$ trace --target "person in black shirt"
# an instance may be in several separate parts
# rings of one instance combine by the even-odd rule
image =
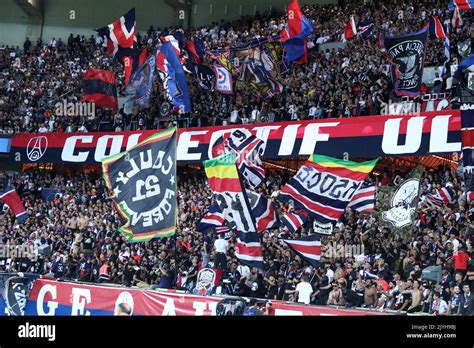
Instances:
[[[277,284],[277,295],[276,299],[279,300],[283,300],[285,294],[286,286],[285,282],[285,278],[283,275],[279,275],[278,277]]]
[[[269,279],[265,278],[266,284],[267,282],[266,293],[266,298],[271,299],[277,299],[278,289],[277,283],[274,276],[272,275],[271,275],[267,278]]]
[[[133,264],[130,262],[129,262],[126,267],[123,271],[122,280],[122,284],[126,286],[130,286],[132,282],[133,278],[135,272],[133,268]]]

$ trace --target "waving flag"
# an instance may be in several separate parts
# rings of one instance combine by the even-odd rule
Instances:
[[[286,202],[293,201],[296,208],[305,210],[320,223],[327,223],[336,222],[343,213],[352,198],[377,163],[378,159],[365,162],[357,162],[347,161],[321,155],[312,155],[299,170],[295,176],[289,180],[287,184],[283,187],[279,195],[279,199]]]
[[[321,247],[320,236],[317,234],[311,234],[311,235],[298,239],[282,239],[291,249],[303,259],[315,267],[319,267],[321,252]]]
[[[443,75],[450,71],[449,67],[450,61],[450,42],[449,37],[444,28],[441,22],[437,16],[432,16],[429,26],[429,35],[431,39],[437,38],[442,39],[444,38],[444,45],[445,57],[446,57],[442,73]]]
[[[346,25],[344,33],[344,37],[343,41],[349,40],[357,36],[357,30],[354,18],[352,15]]]
[[[246,192],[243,188],[236,165],[236,159],[234,154],[225,154],[216,158],[204,161],[204,165],[209,185],[216,197],[216,201],[225,217],[229,222],[227,226],[237,231],[237,240],[235,254],[241,263],[246,264],[252,267],[263,268],[263,256],[255,218],[250,205]]]
[[[190,58],[190,60],[192,60],[195,65],[202,64],[204,60],[204,43],[201,39],[197,38],[192,39],[194,40],[189,40],[187,43],[187,51]]]
[[[208,211],[203,217],[200,221],[196,230],[200,232],[204,232],[212,228],[218,227],[222,227],[225,223],[225,219],[223,214],[218,204],[214,202],[210,207]]]
[[[190,73],[185,66],[186,60],[184,50],[182,50],[182,45],[178,39],[173,35],[168,35],[166,36],[160,38],[160,39],[163,44],[169,42],[172,46],[175,52],[178,57],[180,62],[183,67],[183,69]]]
[[[227,139],[226,146],[230,151],[234,152],[237,157],[237,165],[239,170],[253,188],[257,187],[262,182],[265,177],[265,172],[261,158],[265,150],[266,144],[264,141],[251,134],[249,130],[245,129],[236,129]]]
[[[146,62],[148,55],[148,49],[144,48],[140,53],[138,49],[133,50],[132,55],[123,57],[124,72],[124,76],[125,86],[128,86],[131,77],[136,70]]]
[[[287,24],[281,35],[281,40],[286,51],[286,61],[289,62],[295,61],[299,64],[303,64],[307,62],[307,50],[306,37],[312,34],[313,30],[311,23],[302,13],[299,5],[298,0],[291,0],[288,6],[288,11]]]
[[[83,86],[83,101],[94,103],[97,107],[110,108],[108,109],[118,110],[118,103],[114,72],[113,71],[93,69],[88,69],[84,75]]]
[[[224,67],[219,64],[214,64],[213,67],[216,79],[215,82],[215,89],[219,92],[223,94],[233,94],[233,86],[232,77],[229,71]]]
[[[474,9],[474,0],[452,0],[448,5],[448,7],[450,11],[454,11],[457,7],[460,10],[470,10]]]
[[[453,28],[458,28],[462,26],[463,24],[462,18],[458,7],[456,7],[454,11],[452,21],[451,19],[451,24]]]
[[[214,90],[215,84],[215,75],[213,70],[209,67],[205,65],[200,64],[194,66],[194,71],[196,78],[197,76],[199,86],[202,90],[207,92],[212,91]]]
[[[364,181],[360,188],[356,192],[349,203],[347,208],[351,208],[358,212],[369,212],[374,211],[375,207],[375,202],[376,188],[375,184],[370,182]]]
[[[6,189],[0,192],[0,200],[10,208],[12,212],[15,216],[17,220],[20,224],[24,223],[28,216],[28,214],[22,202],[15,189]]]
[[[125,56],[130,56],[132,51],[135,47],[136,40],[136,34],[135,9],[133,8],[117,20],[105,27],[97,29],[98,35],[104,39],[104,46],[108,48],[106,50],[120,60]]]
[[[465,188],[468,201],[474,201],[474,110],[467,110],[461,112],[461,120],[462,126],[461,130],[462,142],[462,148],[463,170],[465,184]],[[474,55],[470,56],[474,57]]]
[[[264,232],[265,230],[278,228],[280,226],[278,213],[273,204],[271,200],[258,193],[248,190],[246,190],[252,212],[255,218],[257,227],[257,232]]]
[[[458,67],[457,72],[456,70],[456,75],[459,77],[462,72],[465,71],[474,72],[474,54],[470,54],[469,56],[462,60]]]
[[[374,23],[372,18],[369,18],[359,23],[358,26],[357,30],[360,36],[365,40],[367,40],[372,32],[374,28]]]
[[[177,133],[176,127],[162,132],[158,132],[142,141],[127,151],[102,159],[103,176],[107,187],[111,193],[117,210],[126,223],[117,229],[132,242],[142,242],[157,238],[169,237],[175,234],[176,214],[176,155]]]
[[[394,37],[380,37],[381,44],[386,50],[387,58],[391,66],[391,74],[396,96],[406,96],[415,97],[419,95],[422,82],[422,78],[424,66],[427,43],[428,31],[428,25],[418,32],[402,36]]]
[[[179,108],[181,112],[186,113],[191,111],[191,102],[187,83],[182,65],[173,47],[170,42],[167,42],[161,46],[156,58],[156,65],[163,83],[163,86],[169,100],[174,106]]]
[[[126,101],[124,105],[124,110],[125,114],[132,114],[135,106],[142,108],[148,107],[153,87],[155,68],[155,55],[150,55],[146,61],[132,76],[128,85],[125,90],[126,97]]]
[[[60,191],[58,189],[50,188],[42,188],[40,194],[42,200],[47,201],[54,201],[55,198],[58,193],[59,195]]]
[[[427,195],[426,200],[427,203],[440,207],[444,205],[447,205],[453,203],[454,199],[454,194],[451,188],[449,187],[447,187],[437,188],[435,194],[433,194]]]
[[[286,227],[293,233],[294,233],[305,224],[308,220],[308,213],[307,213],[303,210],[298,210],[298,211],[290,213],[288,213],[282,216],[281,220]]]

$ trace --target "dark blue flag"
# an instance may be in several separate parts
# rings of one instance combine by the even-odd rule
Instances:
[[[186,113],[191,111],[191,101],[187,83],[183,67],[175,50],[170,42],[166,42],[161,47],[156,58],[156,65],[163,83],[163,86],[169,100],[175,107],[179,108],[181,112]]]

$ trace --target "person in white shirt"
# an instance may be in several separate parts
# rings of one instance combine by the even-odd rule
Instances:
[[[237,268],[237,270],[240,274],[242,277],[246,277],[250,272],[250,268],[246,265],[239,265]]]
[[[225,269],[227,268],[227,258],[226,256],[228,247],[228,243],[224,238],[224,234],[220,232],[218,239],[215,240],[214,245],[214,249],[215,253],[214,262],[216,268]]]
[[[317,109],[315,105],[313,104],[309,110],[309,116],[312,120],[313,119],[315,118]]]
[[[434,299],[433,302],[431,310],[433,314],[440,315],[446,314],[448,307],[448,305],[445,300],[442,299],[439,292],[435,292],[433,296]]]
[[[231,112],[230,117],[230,124],[236,124],[237,122],[238,117],[239,113],[240,110],[236,107],[235,106]]]
[[[329,283],[331,283],[334,277],[334,272],[330,267],[332,266],[329,264],[330,263],[326,264],[326,275],[328,278]]]
[[[301,278],[301,282],[297,284],[296,288],[297,302],[303,303],[305,304],[309,304],[311,300],[311,296],[313,292],[313,289],[311,285],[308,281],[308,277],[304,274]]]
[[[258,109],[257,105],[255,105],[253,111],[252,109],[251,116],[252,122],[253,122],[257,121],[259,116],[260,112]]]

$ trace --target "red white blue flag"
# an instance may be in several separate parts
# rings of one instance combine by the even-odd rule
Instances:
[[[15,216],[17,220],[20,224],[24,222],[28,216],[28,214],[22,202],[15,189],[7,189],[0,192],[0,200],[9,207]]]
[[[298,239],[290,239],[292,240],[285,239],[282,240],[297,254],[303,259],[312,265],[318,268],[321,254],[321,249],[320,234],[311,234],[311,235]]]

